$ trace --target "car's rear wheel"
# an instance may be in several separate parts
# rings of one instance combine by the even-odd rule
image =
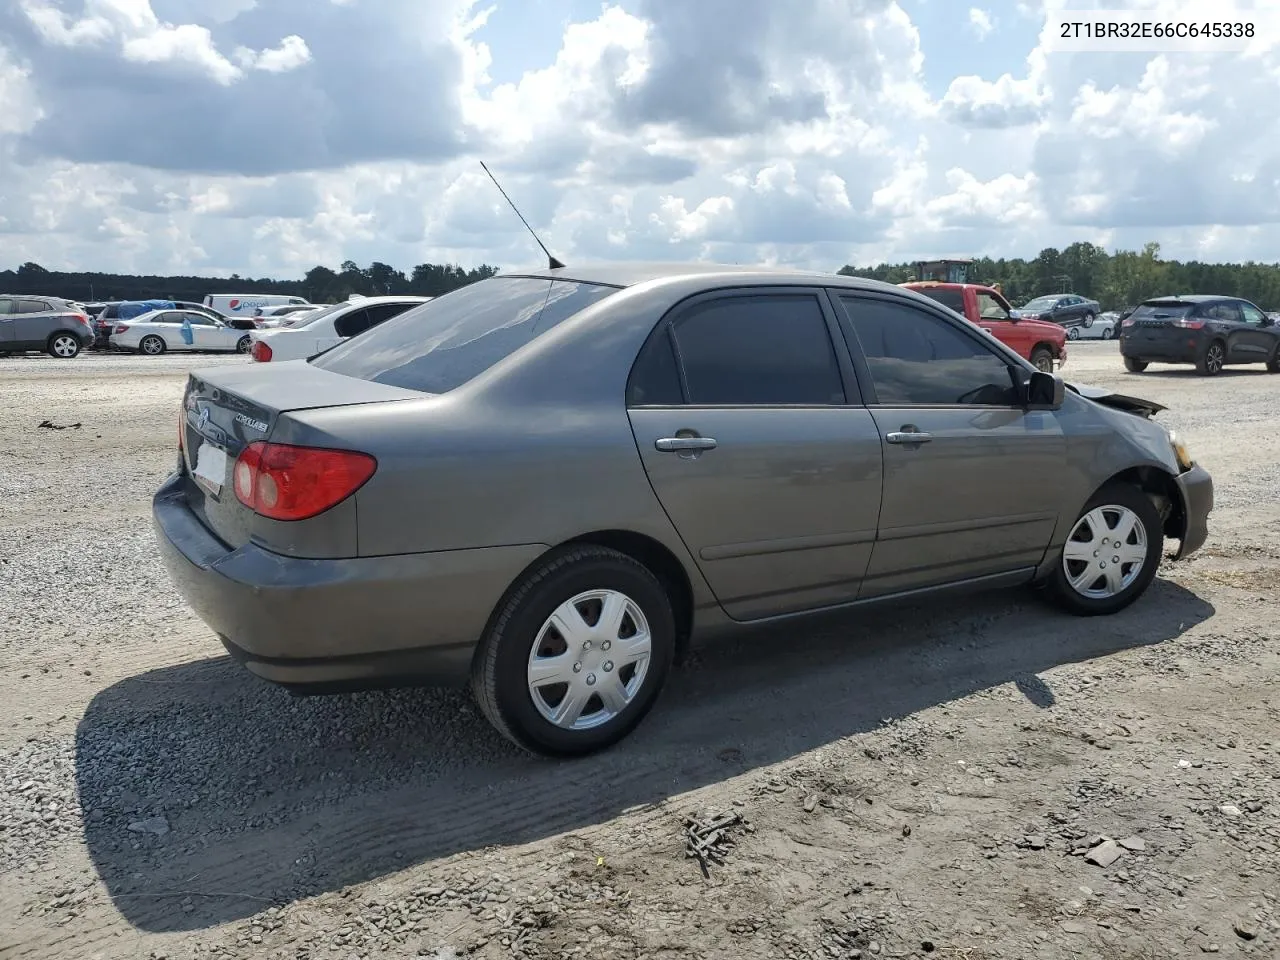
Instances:
[[[139,345],[140,350],[144,353],[153,356],[158,356],[164,353],[166,349],[166,345],[164,341],[161,337],[154,335],[148,335],[142,339]]]
[[[1127,371],[1134,373],[1140,373],[1146,370],[1149,365],[1148,361],[1128,357],[1124,357],[1124,365]]]
[[[64,333],[58,333],[50,337],[47,346],[47,351],[52,357],[60,359],[71,359],[77,357],[82,349],[77,337]]]
[[[251,347],[252,341],[250,336],[246,335],[237,340],[236,351],[241,354],[247,354]]]
[[[483,713],[501,733],[528,751],[553,756],[581,756],[612,745],[630,733],[650,710],[667,678],[675,648],[675,620],[668,595],[654,574],[630,556],[602,547],[584,544],[553,552],[517,583],[502,601],[479,647],[472,669],[472,691]]]
[[[1225,364],[1225,347],[1221,341],[1213,340],[1205,349],[1196,362],[1196,368],[1198,373],[1205,376],[1216,376],[1221,372]]]
[[[1109,340],[1114,337],[1114,333],[1113,328],[1107,327],[1102,330],[1101,338],[1105,340]]]
[[[1030,358],[1031,363],[1039,370],[1046,373],[1052,373],[1054,360],[1052,351],[1048,347],[1038,346],[1032,352]]]
[[[1083,324],[1086,329],[1091,328],[1095,319],[1095,315],[1091,312],[1085,314],[1083,318]]]
[[[1163,545],[1162,521],[1156,507],[1144,492],[1131,484],[1112,483],[1099,490],[1082,509],[1063,547],[1062,555],[1045,585],[1056,601],[1073,613],[1080,615],[1098,615],[1115,613],[1132,603],[1147,589],[1156,573]]]
[[[1074,341],[1078,340],[1080,336],[1079,329],[1075,327],[1072,327],[1067,329],[1067,335],[1069,340]]]

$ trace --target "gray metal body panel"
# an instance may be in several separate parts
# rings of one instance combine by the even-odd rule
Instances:
[[[865,407],[854,389],[847,404],[818,407],[626,407],[625,386],[639,350],[660,320],[687,299],[723,289],[804,287],[868,291],[911,303],[958,326],[965,323],[915,291],[863,279],[759,269],[604,265],[517,274],[630,285],[560,324],[449,393],[433,396],[340,376],[302,362],[199,371],[193,375],[273,412],[268,437],[273,442],[354,449],[377,457],[378,471],[349,500],[319,517],[293,524],[252,519],[237,537],[213,536],[183,501],[180,478],[156,499],[167,559],[193,606],[242,656],[309,659],[347,648],[336,637],[346,628],[364,655],[476,642],[502,594],[544,551],[571,540],[620,532],[649,539],[675,558],[690,583],[696,631],[865,602],[926,588],[1020,582],[1050,570],[1082,505],[1106,480],[1134,467],[1150,467],[1176,478],[1180,472],[1163,426],[1071,393],[1058,411],[984,407]],[[658,451],[653,442],[684,430],[716,438],[718,447],[696,457]],[[908,423],[935,434],[932,444],[891,446],[882,437]],[[1185,510],[1207,510],[1202,480],[1188,475],[1180,482]],[[1033,369],[1012,351],[985,337],[983,344],[1014,368]],[[859,362],[837,338],[842,370],[849,377]],[[265,578],[288,589],[257,590],[254,578]],[[324,602],[310,610],[308,579]],[[322,630],[327,640],[313,643],[303,627]],[[1203,540],[1203,515],[1187,536]],[[277,669],[280,682],[306,682]],[[371,617],[379,629],[358,630]]]

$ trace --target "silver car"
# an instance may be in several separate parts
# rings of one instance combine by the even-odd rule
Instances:
[[[72,359],[94,342],[95,334],[89,317],[82,307],[57,297],[22,295],[0,295],[0,355],[15,352],[46,352],[57,359]]]
[[[438,297],[312,359],[195,371],[184,391],[177,468],[153,499],[158,542],[177,587],[235,657],[257,676],[303,691],[469,680],[480,706],[499,731],[533,752],[570,756],[602,748],[629,733],[652,706],[680,647],[717,630],[875,602],[914,604],[926,592],[1035,584],[1072,614],[1112,614],[1136,600],[1154,579],[1167,536],[1183,557],[1203,545],[1213,498],[1211,479],[1170,432],[1151,419],[1159,404],[1062,383],[924,296],[876,281],[769,269],[617,264],[497,276]]]

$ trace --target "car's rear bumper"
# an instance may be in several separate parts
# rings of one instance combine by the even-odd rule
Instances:
[[[1211,475],[1202,467],[1197,464],[1187,471],[1174,478],[1181,497],[1184,522],[1184,529],[1176,559],[1184,558],[1202,547],[1208,536],[1208,517],[1214,506],[1214,493]]]
[[[1195,363],[1203,349],[1198,337],[1181,335],[1147,338],[1137,338],[1130,335],[1120,338],[1120,349],[1122,356],[1140,360],[1171,363]]]
[[[517,575],[547,548],[542,545],[520,545],[406,555],[336,559],[305,559],[278,554],[251,543],[232,550],[215,537],[185,504],[180,475],[175,472],[153,498],[153,519],[162,558],[175,585],[194,611],[217,634],[230,653],[255,674],[270,681],[309,692],[429,683],[452,684],[466,681],[473,652],[495,606]]]

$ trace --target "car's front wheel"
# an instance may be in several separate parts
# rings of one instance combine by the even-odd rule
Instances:
[[[1079,329],[1075,327],[1072,327],[1067,329],[1067,335],[1069,340],[1074,341],[1078,340],[1080,336]]]
[[[1083,508],[1064,543],[1061,557],[1045,585],[1055,600],[1071,612],[1080,615],[1114,614],[1134,602],[1149,586],[1157,571],[1163,546],[1163,533],[1160,515],[1150,498],[1140,489],[1130,484],[1112,482],[1097,492]]]
[[[593,545],[580,545],[552,552],[507,593],[478,649],[472,669],[472,691],[482,711],[499,732],[530,752],[553,756],[578,756],[610,746],[632,731],[652,707],[666,679],[675,651],[675,623],[672,605],[663,586],[650,570],[624,553]]]
[[[1032,351],[1029,359],[1034,366],[1041,372],[1052,373],[1054,360],[1052,351],[1046,347],[1038,347]]]

